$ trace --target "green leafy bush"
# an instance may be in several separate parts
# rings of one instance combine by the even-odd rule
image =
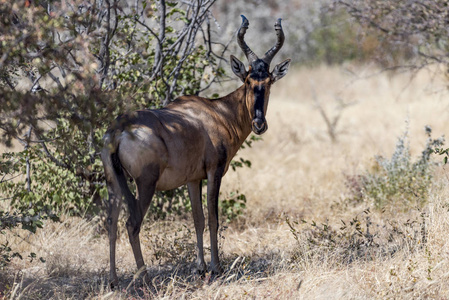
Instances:
[[[225,217],[227,222],[230,222],[234,220],[239,216],[243,214],[246,208],[246,197],[243,193],[242,195],[237,189],[237,191],[231,192],[229,196],[219,202],[219,206],[221,210],[221,214]]]

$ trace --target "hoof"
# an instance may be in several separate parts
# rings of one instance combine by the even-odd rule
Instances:
[[[206,269],[205,265],[201,265],[203,266],[197,266],[193,268],[191,273],[192,273],[193,276],[199,276],[200,278],[204,278],[206,274]]]
[[[109,286],[111,290],[115,290],[118,286],[118,279],[114,279],[113,281],[112,279],[109,285]]]
[[[224,272],[222,267],[220,266],[213,268],[211,274],[215,276],[220,276]]]
[[[142,286],[149,282],[149,276],[148,274],[145,266],[143,266],[136,272],[133,278],[133,281],[137,284]]]
[[[223,273],[223,270],[220,265],[212,270],[210,274],[209,283],[210,283],[220,278]]]

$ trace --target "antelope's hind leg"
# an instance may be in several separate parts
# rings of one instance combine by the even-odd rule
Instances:
[[[115,260],[116,252],[117,228],[118,219],[122,202],[122,197],[120,193],[119,194],[115,194],[110,183],[108,183],[108,188],[109,194],[107,223],[108,233],[110,248],[110,284],[111,288],[115,288],[118,284],[118,279],[116,271],[116,258]]]
[[[146,274],[146,270],[141,248],[140,240],[139,236],[143,220],[148,209],[155,191],[157,179],[153,176],[148,180],[150,178],[141,177],[136,179],[137,189],[137,197],[128,202],[129,213],[129,217],[126,223],[129,239],[135,259],[138,271],[143,278]]]
[[[204,275],[206,271],[206,265],[204,260],[203,241],[203,235],[205,227],[205,222],[202,204],[201,198],[202,182],[201,180],[197,182],[191,182],[187,184],[190,199],[192,207],[192,211],[194,222],[197,239],[197,249],[196,270],[199,275]]]
[[[108,230],[108,234],[110,250],[110,285],[112,289],[118,285],[118,278],[116,270],[116,251],[117,229],[117,225],[121,207],[123,198],[122,190],[120,186],[120,181],[126,180],[123,175],[120,164],[117,163],[117,157],[109,152],[109,148],[105,148],[102,152],[102,159],[104,166],[107,188],[109,195],[107,205],[107,222],[106,226]]]

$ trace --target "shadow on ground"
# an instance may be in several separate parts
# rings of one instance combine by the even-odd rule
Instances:
[[[147,267],[147,277],[143,279],[138,277],[131,273],[119,274],[119,286],[112,291],[109,287],[108,272],[104,270],[97,272],[88,272],[77,269],[77,273],[68,272],[69,275],[49,276],[43,276],[37,272],[26,271],[17,273],[15,277],[1,280],[5,286],[0,291],[0,298],[5,295],[5,299],[81,299],[97,297],[129,298],[146,299],[169,295],[175,291],[191,293],[205,285],[218,284],[227,284],[234,282],[267,278],[274,274],[280,263],[280,257],[276,254],[271,254],[261,257],[226,257],[222,259],[222,264],[225,271],[221,276],[213,277],[209,272],[202,276],[193,272],[195,264],[189,263],[167,264]]]

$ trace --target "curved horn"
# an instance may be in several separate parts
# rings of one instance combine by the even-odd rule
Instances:
[[[247,18],[243,15],[241,15],[242,19],[242,23],[237,36],[237,40],[240,47],[246,56],[250,64],[254,61],[258,59],[257,55],[251,50],[245,42],[244,40],[244,36],[249,25],[249,22]]]
[[[279,18],[275,24],[275,28],[277,36],[277,41],[275,45],[271,49],[266,52],[264,57],[262,60],[269,65],[274,57],[281,48],[283,45],[285,38],[285,37],[281,24],[281,18]]]

